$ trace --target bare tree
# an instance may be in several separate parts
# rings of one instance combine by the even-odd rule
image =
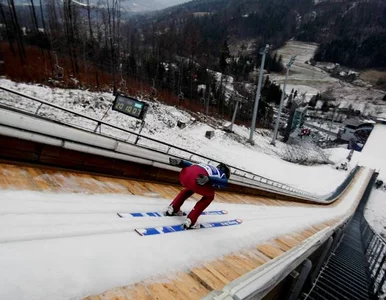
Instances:
[[[39,26],[38,25],[38,21],[36,15],[35,7],[34,2],[33,0],[30,0],[31,6],[30,5],[31,14],[31,18],[33,26],[33,30],[36,36],[38,34],[38,30]]]
[[[93,33],[92,29],[91,16],[91,11],[90,0],[87,0],[87,13],[88,17],[89,31],[89,35],[91,40],[93,40]]]
[[[107,29],[109,45],[110,49],[110,72],[112,73],[113,81],[113,90],[115,95],[117,90],[116,83],[116,71],[118,64],[119,66],[120,48],[119,38],[120,34],[119,30],[120,28],[120,0],[106,0],[107,15],[105,21],[105,25],[107,25]],[[118,54],[118,60],[116,59]]]
[[[8,19],[6,17],[3,7],[3,1],[1,1],[0,4],[0,12],[2,19],[2,23],[5,24],[5,28],[7,36],[12,54],[16,55],[15,49],[13,43],[14,39],[11,33],[11,28],[9,28],[10,26]]]
[[[22,63],[23,64],[24,64],[26,59],[26,55],[24,45],[22,34],[22,32],[18,19],[14,2],[14,0],[8,0],[8,4],[10,12],[11,20],[13,28],[13,31],[16,36],[17,43],[18,47],[19,56]]]
[[[71,61],[72,69],[74,75],[78,75],[78,78],[80,72],[77,57],[76,45],[75,40],[75,36],[77,31],[76,26],[75,14],[74,12],[75,8],[72,4],[72,0],[64,0],[63,3],[64,21],[64,25],[67,42],[68,50]]]

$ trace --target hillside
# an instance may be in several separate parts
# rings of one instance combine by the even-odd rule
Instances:
[[[337,62],[348,66],[361,68],[386,66],[386,55],[383,50],[386,44],[386,2],[377,0],[363,1],[344,0],[340,1],[284,0],[261,1],[243,0],[198,0],[167,9],[156,15],[142,20],[140,27],[144,32],[148,31],[148,25],[158,29],[160,38],[166,38],[174,36],[176,54],[186,52],[184,48],[188,43],[180,43],[188,38],[192,40],[188,45],[193,44],[192,55],[199,59],[208,52],[215,57],[220,57],[222,43],[227,40],[234,45],[238,45],[233,54],[245,54],[245,47],[252,44],[254,50],[267,43],[271,44],[274,48],[278,48],[287,40],[294,37],[299,40],[320,43],[320,48],[315,57],[317,60]],[[256,54],[255,50],[248,54]]]
[[[119,2],[123,11],[134,12],[146,12],[164,9],[168,7],[180,4],[190,0],[138,0],[140,1],[132,0],[123,0]],[[28,0],[15,0],[15,5],[29,6],[31,2]],[[86,0],[72,0],[72,3],[79,6],[84,6],[89,2]],[[105,5],[101,1],[95,0],[90,0],[89,3],[94,7],[98,6],[102,7]],[[38,3],[33,3],[36,5],[41,5]]]

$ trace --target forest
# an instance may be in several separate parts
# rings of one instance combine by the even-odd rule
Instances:
[[[0,5],[1,23],[0,55],[3,62],[0,71],[16,80],[111,91],[137,95],[146,95],[194,110],[203,110],[208,103],[213,113],[223,116],[230,115],[235,104],[234,98],[245,97],[249,102],[243,106],[239,119],[247,121],[250,107],[254,100],[255,86],[261,61],[260,48],[269,43],[272,50],[268,55],[265,64],[265,72],[283,72],[282,58],[274,52],[291,38],[320,43],[315,60],[336,62],[355,68],[386,67],[386,4],[381,1],[320,1],[316,6],[312,0],[196,0],[160,11],[141,14],[134,14],[123,9],[121,0],[100,0],[97,5],[89,0],[28,0],[28,5],[19,5],[13,0],[2,0]],[[280,98],[280,88],[269,81],[264,84],[263,103],[260,113],[262,123],[270,118],[272,107]],[[235,91],[231,96],[227,90],[229,76],[233,76]],[[244,41],[253,41],[253,51],[245,45]]]

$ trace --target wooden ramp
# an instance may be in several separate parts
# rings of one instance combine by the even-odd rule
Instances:
[[[336,224],[337,220],[332,219],[321,224],[315,224],[298,232],[278,237],[274,240],[268,241],[263,244],[228,255],[206,264],[194,267],[184,273],[172,274],[166,278],[154,278],[145,282],[140,282],[134,285],[119,287],[105,292],[99,295],[90,296],[84,299],[90,300],[157,299],[199,299],[205,296],[213,290],[219,290],[232,281],[289,250],[324,228]],[[3,163],[0,167],[0,189],[30,190],[60,192],[116,193],[146,196],[154,196],[171,199],[181,190],[179,186],[118,178],[32,166]],[[225,192],[217,192],[215,202],[238,203],[260,205],[285,206],[317,206],[314,204],[295,203],[239,194],[232,194]],[[360,170],[354,179],[352,185],[345,191],[340,200],[331,205],[337,205],[345,196],[364,171]],[[367,184],[363,184],[357,196],[357,202],[360,200]]]
[[[78,192],[94,194],[112,193],[138,195],[139,196],[158,197],[168,199],[172,199],[178,194],[181,189],[179,185],[166,184],[121,178],[88,173],[84,173],[31,165],[0,163],[0,189],[31,190],[41,191],[77,193]],[[278,200],[273,200],[268,198],[239,194],[235,194],[223,191],[217,191],[215,201],[225,203],[237,203],[263,205],[288,206],[309,206],[313,204],[298,203]],[[200,195],[193,195],[192,198],[196,200],[200,199]]]

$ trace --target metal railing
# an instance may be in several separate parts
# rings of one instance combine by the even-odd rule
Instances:
[[[131,145],[158,153],[177,157],[195,162],[216,163],[220,163],[220,161],[194,152],[135,132],[127,129],[121,128],[116,125],[94,118],[35,97],[31,96],[0,86],[0,89],[4,91],[32,101],[38,104],[37,106],[31,106],[32,110],[27,110],[23,107],[0,105],[4,109],[20,112],[40,119],[58,123],[65,126],[79,129],[105,137],[113,138],[119,142]],[[270,186],[276,190],[280,190],[284,192],[294,194],[306,198],[313,199],[330,200],[337,193],[335,191],[327,195],[320,196],[288,185],[242,169],[229,164],[232,170],[232,174],[238,176],[248,179],[256,183],[259,183],[265,186]],[[42,115],[42,106],[47,106],[61,111],[76,117],[87,121],[88,128],[82,124],[70,124],[68,120],[65,122],[53,116],[49,117]],[[354,176],[358,168],[355,168],[346,179],[344,183],[337,189],[343,190]],[[131,142],[126,139],[122,138],[123,134],[126,136],[135,136],[135,142]],[[102,133],[102,124],[106,130],[110,132]],[[115,131],[116,134],[111,133]]]
[[[363,216],[360,226],[362,235],[362,241],[364,246],[368,270],[370,278],[371,291],[380,299],[386,299],[386,240],[376,233],[374,229],[369,224]]]
[[[323,195],[323,199],[328,200],[332,200],[336,198],[343,193],[349,184],[353,179],[359,170],[360,168],[357,164],[350,172],[349,174],[341,184],[332,192],[331,193],[324,196]]]

